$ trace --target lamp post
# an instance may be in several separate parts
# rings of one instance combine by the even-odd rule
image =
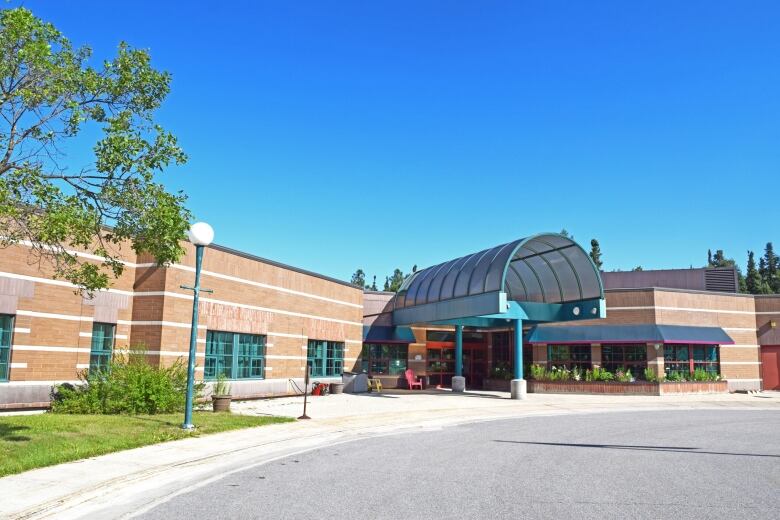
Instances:
[[[181,286],[181,288],[192,290],[194,294],[191,333],[189,351],[187,387],[184,422],[181,427],[186,430],[193,430],[192,417],[194,382],[194,377],[198,328],[198,316],[199,294],[202,290],[207,293],[213,291],[200,288],[200,275],[204,248],[212,242],[214,237],[214,232],[211,226],[204,222],[199,222],[192,225],[188,233],[189,240],[195,246],[196,254],[195,282],[193,287]]]

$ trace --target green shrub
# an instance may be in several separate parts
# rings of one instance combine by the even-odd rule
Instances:
[[[227,383],[227,379],[224,372],[220,372],[217,377],[217,379],[213,386],[212,393],[213,396],[226,396],[230,395],[231,389],[230,385]]]
[[[631,374],[630,370],[625,369],[625,367],[620,367],[616,372],[614,376],[615,379],[620,382],[626,383],[630,382],[634,379],[632,374]]]
[[[649,367],[644,369],[644,379],[649,382],[658,382],[658,378],[654,371]]]
[[[80,385],[58,385],[53,392],[52,412],[57,413],[84,414],[150,414],[180,412],[184,410],[187,379],[187,369],[180,358],[170,367],[158,367],[150,364],[144,351],[133,351],[125,355],[115,356],[106,371],[84,371],[79,374]],[[202,390],[203,384],[197,384],[195,389],[196,395]]]
[[[672,370],[666,376],[666,380],[672,382],[682,382],[686,381],[686,379],[685,375],[681,372]]]
[[[536,380],[542,381],[547,379],[547,372],[546,367],[536,364],[530,366],[531,377]]]
[[[709,372],[702,368],[695,368],[694,372],[691,379],[692,381],[701,382],[717,381],[720,380],[720,376],[718,374]]]

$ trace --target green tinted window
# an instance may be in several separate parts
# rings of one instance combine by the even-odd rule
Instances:
[[[114,344],[115,328],[115,324],[99,323],[93,323],[90,359],[90,371],[107,371],[110,367]]]
[[[344,353],[344,342],[339,342],[316,340],[309,340],[307,354],[307,364],[310,369],[312,377],[324,377],[339,376],[343,373]]]
[[[0,381],[8,381],[9,375],[10,350],[13,327],[13,317],[8,315],[0,315]]]
[[[220,373],[229,379],[259,379],[264,377],[265,336],[215,331],[207,331],[206,356],[204,370],[204,378],[208,380],[216,379]]]

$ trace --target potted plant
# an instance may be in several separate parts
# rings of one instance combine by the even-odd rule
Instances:
[[[217,378],[217,379],[212,388],[212,393],[213,411],[216,412],[230,411],[230,406],[232,398],[230,394],[231,390],[224,373],[220,373]]]

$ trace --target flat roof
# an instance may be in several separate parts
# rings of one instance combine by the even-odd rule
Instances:
[[[272,260],[217,244],[211,244],[207,247],[223,252],[251,260],[260,262],[314,277],[356,289],[362,290],[364,289],[349,282],[318,273],[293,266]]]

